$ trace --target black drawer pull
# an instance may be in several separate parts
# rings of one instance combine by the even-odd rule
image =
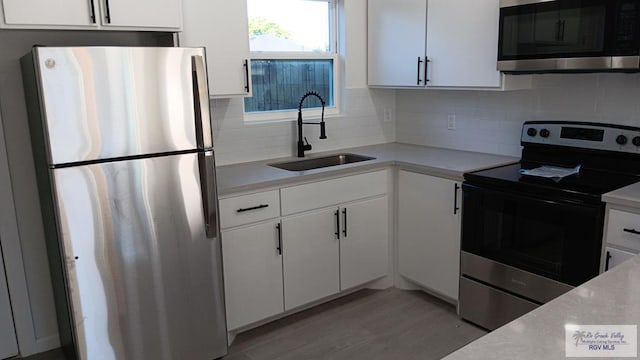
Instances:
[[[626,228],[622,230],[625,232],[626,232],[636,235],[640,235],[640,231],[638,231],[634,229],[626,229]]]
[[[263,204],[253,207],[245,208],[241,208],[237,210],[237,213],[241,213],[249,211],[261,209],[269,207],[269,205],[267,204]]]

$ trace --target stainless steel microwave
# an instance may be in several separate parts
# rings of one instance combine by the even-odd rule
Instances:
[[[509,73],[525,72],[608,71],[640,71],[640,0],[500,0],[498,62],[498,70]]]

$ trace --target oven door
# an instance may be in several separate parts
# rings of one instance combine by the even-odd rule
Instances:
[[[499,31],[498,69],[502,71],[551,71],[576,70],[638,69],[640,44],[638,20],[640,16],[640,0],[565,0],[559,1],[537,0],[501,0]]]
[[[604,205],[587,204],[566,199],[549,199],[520,195],[463,183],[462,251],[570,285],[576,286],[596,276],[599,270],[604,216]]]

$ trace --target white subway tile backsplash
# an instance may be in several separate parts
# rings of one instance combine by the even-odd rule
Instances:
[[[269,122],[265,123],[249,123],[244,121],[243,99],[217,99],[211,101],[215,147],[217,164],[222,165],[295,155],[295,141],[297,141],[296,121]],[[384,109],[391,109],[395,114],[395,90],[355,88],[346,90],[343,94],[342,112],[340,116],[325,118],[328,139],[319,140],[319,126],[305,126],[304,133],[313,147],[311,153],[395,141],[395,121],[384,122]]]
[[[567,120],[609,123],[640,126],[640,74],[546,74],[533,76],[533,85],[531,89],[505,92],[493,91],[417,90],[399,90],[396,94],[396,140],[400,142],[518,156],[521,150],[519,143],[522,123],[528,120]],[[447,130],[447,115],[456,115],[457,130]]]

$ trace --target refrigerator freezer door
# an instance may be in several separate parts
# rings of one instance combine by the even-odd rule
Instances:
[[[56,189],[57,214],[72,317],[70,327],[74,329],[78,358],[114,360],[213,359],[225,355],[227,346],[219,237],[209,238],[205,232],[205,219],[198,154],[183,154],[170,156],[96,164],[52,170]]]
[[[206,70],[204,66],[204,48],[141,48],[119,47],[42,47],[35,49],[35,64],[38,74],[44,126],[48,134],[50,157],[51,164],[58,164],[179,151],[212,147],[208,98],[202,99],[201,92],[207,93]],[[204,136],[199,136],[203,130],[199,123],[205,123]]]

